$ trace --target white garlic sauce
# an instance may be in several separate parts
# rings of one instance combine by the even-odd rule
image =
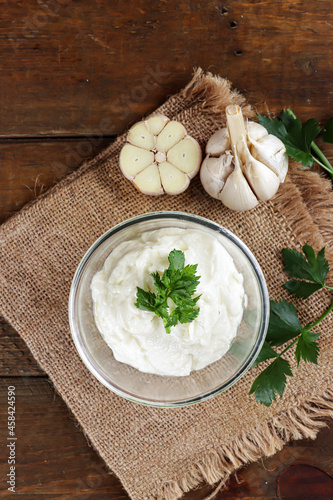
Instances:
[[[201,369],[219,359],[227,352],[236,334],[243,315],[245,296],[242,274],[238,272],[230,255],[217,239],[198,230],[174,228],[165,228],[143,233],[139,238],[124,242],[114,249],[105,262],[101,270],[94,275],[91,285],[95,322],[102,336],[118,361],[132,366],[143,372],[169,376],[187,376],[191,371]],[[138,309],[134,304],[136,300],[136,286],[154,291],[154,282],[150,274],[156,270],[162,273],[168,266],[168,255],[174,248],[185,253],[185,264],[198,264],[197,273],[201,278],[195,296],[202,294],[197,304],[201,308],[198,317],[190,323],[178,324],[167,335],[162,320],[151,312]]]

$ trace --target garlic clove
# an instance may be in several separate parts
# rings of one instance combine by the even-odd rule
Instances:
[[[225,206],[233,210],[242,211],[253,209],[259,203],[257,198],[251,189],[242,172],[235,147],[234,148],[234,157],[235,167],[232,173],[229,175],[221,192],[219,198]]]
[[[190,137],[186,137],[179,142],[168,151],[167,156],[167,160],[179,169],[184,172],[188,174],[191,179],[198,173],[201,163],[202,157],[201,149],[199,145],[195,140]]]
[[[265,127],[256,122],[248,121],[246,124],[247,135],[249,140],[254,139],[252,140],[257,141],[268,135],[268,133]]]
[[[145,121],[145,124],[150,132],[155,136],[159,134],[167,123],[171,120],[165,116],[160,114],[156,114],[149,118]]]
[[[158,166],[164,191],[168,194],[173,195],[179,194],[187,189],[190,183],[190,179],[188,175],[181,171],[176,167],[168,162],[163,162]]]
[[[137,174],[145,168],[150,165],[154,162],[154,153],[138,147],[134,146],[130,144],[126,144],[122,149],[120,156],[120,167],[123,174],[126,178],[131,179]]]
[[[217,130],[210,138],[206,146],[206,154],[213,156],[219,156],[227,150],[231,149],[230,139],[229,137],[228,130],[225,126],[225,128]]]
[[[158,168],[156,164],[152,164],[146,168],[137,175],[135,177],[133,181],[136,186],[142,193],[152,195],[160,195],[164,193],[161,183],[160,175]]]
[[[140,122],[131,127],[128,133],[127,140],[130,143],[135,146],[149,150],[153,149],[155,144],[154,143],[154,135],[149,131],[144,122]]]
[[[225,154],[217,158],[207,156],[203,162],[200,169],[200,179],[203,186],[206,192],[211,196],[215,198],[219,199],[220,193],[228,177],[232,172],[234,168],[232,164],[233,156],[229,150]]]
[[[288,157],[286,154],[286,148],[280,139],[271,134],[268,134],[257,141],[249,136],[251,142],[253,147],[249,148],[253,157],[267,166],[278,176],[281,183],[284,182],[288,169]]]
[[[156,144],[156,150],[167,153],[171,148],[185,137],[186,131],[182,124],[176,121],[171,121],[167,123],[167,124],[157,137]]]
[[[262,201],[266,201],[272,198],[276,193],[279,187],[280,183],[279,177],[268,167],[253,157],[250,152],[247,146],[245,146],[245,151],[246,159],[242,169],[245,176],[258,199]]]

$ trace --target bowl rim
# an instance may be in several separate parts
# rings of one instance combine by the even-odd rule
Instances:
[[[186,406],[205,401],[221,393],[233,385],[250,369],[258,355],[265,340],[269,319],[269,295],[265,279],[259,263],[245,243],[236,235],[221,225],[204,217],[190,213],[179,211],[155,211],[142,214],[126,219],[107,230],[88,248],[78,265],[74,274],[71,284],[68,303],[69,323],[72,338],[77,351],[81,359],[90,372],[106,387],[118,396],[130,401],[151,407],[168,408]],[[248,357],[239,370],[229,380],[203,395],[193,397],[179,401],[155,401],[131,395],[116,387],[99,370],[90,354],[84,347],[80,332],[74,317],[76,293],[78,285],[89,260],[102,244],[112,236],[119,232],[140,222],[150,221],[155,219],[169,219],[182,220],[203,225],[221,234],[231,241],[241,250],[248,260],[257,279],[261,299],[262,311],[257,340]]]

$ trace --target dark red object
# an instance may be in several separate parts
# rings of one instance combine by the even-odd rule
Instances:
[[[333,478],[318,468],[306,465],[295,465],[282,472],[277,481],[277,491],[279,500],[333,500]]]

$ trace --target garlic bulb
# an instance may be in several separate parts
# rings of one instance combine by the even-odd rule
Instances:
[[[170,121],[165,115],[154,115],[146,120],[137,123],[128,131],[127,142],[120,152],[120,167],[124,176],[132,181],[141,192],[151,195],[160,195],[165,193],[173,195],[183,192],[189,185],[190,181],[199,171],[202,156],[200,147],[196,140],[186,134],[186,130],[182,124],[176,121]]]
[[[201,166],[200,176],[203,187],[211,196],[220,200],[229,208],[235,210],[248,210],[253,208],[261,201],[267,201],[275,195],[279,187],[280,183],[284,182],[288,169],[288,159],[284,144],[276,137],[268,133],[266,129],[258,123],[252,122],[245,123],[240,106],[230,105],[226,107],[227,127],[216,131],[209,140],[206,146],[206,157]]]

